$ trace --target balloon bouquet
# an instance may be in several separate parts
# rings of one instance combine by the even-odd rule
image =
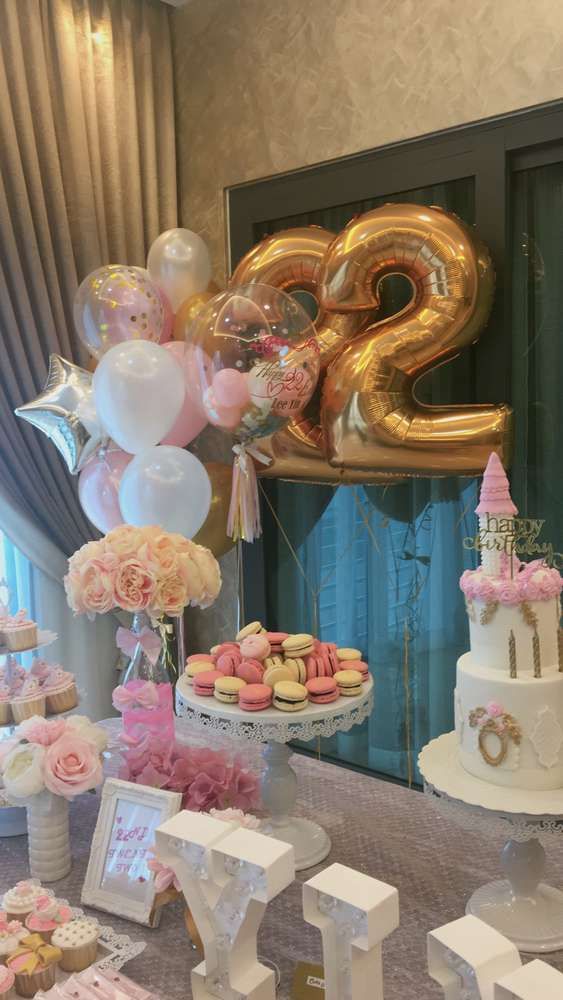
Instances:
[[[59,449],[71,473],[78,474],[78,498],[87,517],[104,534],[123,522],[140,526],[158,524],[167,531],[184,534],[221,556],[239,538],[251,541],[260,534],[259,504],[254,461],[269,462],[254,442],[275,431],[301,412],[313,394],[319,374],[319,355],[312,322],[297,301],[278,289],[256,283],[214,295],[208,288],[212,270],[206,245],[197,234],[181,228],[162,233],[150,248],[146,268],[107,264],[87,276],[79,287],[74,303],[74,320],[79,337],[97,363],[93,374],[56,355],[51,355],[47,382],[41,395],[18,408],[15,413],[43,431]],[[185,448],[209,422],[233,437],[235,457],[227,529],[225,525],[229,493],[227,487],[228,467],[213,462],[206,467]]]

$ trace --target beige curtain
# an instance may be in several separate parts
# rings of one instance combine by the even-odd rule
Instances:
[[[75,336],[72,321],[72,303],[77,285],[87,273],[106,262],[144,265],[147,248],[159,232],[177,224],[173,89],[168,9],[157,0],[1,0],[0,11],[0,493],[67,555],[93,534],[78,505],[76,487],[54,447],[41,433],[14,417],[12,409],[39,393],[45,380],[49,354],[55,351],[85,366],[89,359]]]

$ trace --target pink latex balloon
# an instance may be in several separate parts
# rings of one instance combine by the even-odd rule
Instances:
[[[167,344],[172,338],[175,315],[173,311],[169,300],[164,291],[160,287],[158,290],[163,308],[163,320],[162,331],[160,339],[160,344],[163,345]]]
[[[79,476],[78,483],[79,500],[88,519],[104,534],[123,523],[119,502],[119,489],[123,473],[134,457],[113,445],[107,449],[101,449],[99,453],[86,464]]]
[[[221,406],[215,397],[213,386],[211,386],[204,392],[203,401],[205,410],[209,423],[214,426],[222,428],[226,430],[231,430],[236,427],[240,420],[241,416],[241,411],[240,407],[229,407]]]
[[[204,428],[207,424],[208,418],[204,410],[199,396],[188,378],[186,359],[186,354],[188,349],[183,342],[171,341],[162,345],[176,360],[184,373],[186,381],[186,391],[183,406],[177,419],[172,428],[160,443],[164,445],[171,445],[179,447],[184,447],[192,441]]]
[[[246,374],[241,372],[234,368],[225,368],[216,372],[213,378],[212,385],[215,399],[220,407],[226,407],[230,408],[237,407],[242,408],[250,401],[250,395]]]

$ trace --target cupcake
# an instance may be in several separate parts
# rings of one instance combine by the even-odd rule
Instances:
[[[27,936],[28,932],[21,921],[17,920],[8,920],[5,912],[0,912],[0,963],[4,962],[7,956],[11,954],[18,946],[23,938]]]
[[[37,624],[30,619],[26,618],[26,610],[20,610],[15,616],[11,616],[3,623],[2,630],[4,644],[12,651],[21,651],[32,647],[37,644]]]
[[[61,969],[67,972],[80,972],[95,962],[97,954],[98,940],[100,930],[98,921],[88,918],[73,919],[56,929],[53,933],[51,942],[62,951],[62,957],[59,962]]]
[[[14,973],[5,966],[0,965],[0,1000],[6,1000],[8,993],[14,984],[15,980]]]
[[[46,709],[48,713],[59,713],[67,711],[77,706],[78,701],[74,675],[65,671],[59,666],[53,666],[43,680],[40,688],[46,699]]]
[[[43,894],[35,900],[32,912],[26,917],[25,924],[29,931],[40,934],[44,941],[50,943],[54,931],[62,925],[71,920],[72,914],[71,908],[63,904],[51,895]]]
[[[31,998],[40,990],[47,991],[55,984],[56,967],[62,956],[60,950],[54,946],[46,943],[39,934],[31,934],[24,938],[16,949],[6,960],[6,965],[15,977],[15,986],[17,994],[22,997]]]
[[[41,896],[49,895],[53,895],[52,890],[48,890],[43,888],[37,879],[30,879],[17,882],[14,887],[7,891],[3,896],[2,905],[7,920],[18,920],[24,922],[26,917],[32,912],[36,899]]]
[[[9,686],[5,682],[1,681],[0,684],[0,725],[4,725],[10,722],[12,717],[11,713],[10,700],[11,695]]]
[[[38,680],[34,677],[29,676],[24,683],[21,689],[16,695],[12,695],[10,704],[13,717],[17,724],[35,715],[45,716],[46,708],[45,695],[41,692]]]

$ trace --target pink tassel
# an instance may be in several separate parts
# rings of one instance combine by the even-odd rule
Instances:
[[[256,471],[253,458],[268,466],[271,460],[252,445],[235,445],[233,449],[235,456],[233,471],[231,499],[227,524],[227,534],[236,541],[242,539],[249,543],[260,537],[262,533],[259,498]]]

